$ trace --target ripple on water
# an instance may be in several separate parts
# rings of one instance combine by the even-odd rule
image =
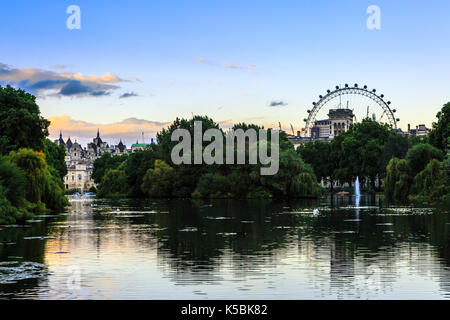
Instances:
[[[198,230],[198,228],[194,227],[187,227],[178,231],[183,232],[197,232]]]
[[[52,239],[56,239],[56,237],[52,236],[33,236],[31,237],[25,237],[22,239],[27,240],[39,240]]]
[[[0,263],[0,284],[13,284],[19,281],[29,279],[36,279],[45,277],[47,273],[46,265],[40,263],[34,262],[26,262],[20,263],[16,261],[12,261],[8,262],[4,262]]]
[[[226,232],[222,233],[216,233],[216,235],[227,236],[236,236],[237,234],[238,233],[230,232]]]
[[[231,220],[234,218],[232,217],[214,217],[209,216],[205,217],[206,219],[211,220]]]

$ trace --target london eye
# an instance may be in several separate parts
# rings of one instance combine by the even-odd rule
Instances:
[[[395,117],[396,109],[391,108],[391,102],[386,100],[384,94],[378,94],[376,89],[369,90],[366,85],[362,87],[355,83],[353,87],[346,84],[343,86],[336,86],[334,90],[327,90],[326,95],[320,95],[318,101],[312,103],[312,108],[308,110],[308,117],[304,119],[305,126],[302,130],[303,136],[311,136],[311,130],[316,124],[317,120],[327,119],[329,110],[345,109],[350,110],[353,118],[353,122],[358,122],[365,118],[369,118],[380,123],[387,123],[393,129],[397,129],[397,123],[401,120]]]

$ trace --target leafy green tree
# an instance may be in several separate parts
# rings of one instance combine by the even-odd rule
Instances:
[[[186,119],[180,119],[178,118],[166,129],[161,130],[157,135],[157,149],[159,153],[157,158],[163,159],[167,164],[173,165],[171,157],[171,153],[174,146],[176,146],[179,142],[175,141],[171,141],[172,134],[175,130],[180,129],[184,129],[188,130],[192,138],[192,151],[193,149],[194,128],[194,124],[197,120],[202,122],[202,136],[209,129],[220,129],[218,124],[216,123],[210,118],[206,116],[199,116],[197,115],[192,118],[188,120]],[[207,146],[211,142],[203,142],[203,148]],[[191,153],[193,158],[193,151],[192,153]]]
[[[447,140],[450,136],[450,102],[443,106],[442,110],[438,112],[436,116],[439,120],[433,124],[433,128],[429,135],[429,143],[441,150],[444,151],[447,146]]]
[[[98,192],[99,197],[113,198],[122,197],[127,197],[129,190],[129,186],[127,183],[127,176],[123,170],[108,169],[105,174],[99,187]]]
[[[46,156],[46,160],[49,165],[57,170],[59,176],[62,180],[66,176],[68,171],[67,166],[65,160],[65,150],[64,146],[55,144],[48,139],[44,139],[43,146],[43,150]]]
[[[409,149],[412,145],[413,141],[406,136],[401,134],[392,134],[388,136],[387,140],[382,149],[382,167],[386,167],[391,159],[395,157],[401,159],[405,157]]]
[[[23,148],[16,151],[11,152],[9,156],[10,161],[16,164],[24,174],[26,183],[25,190],[26,199],[34,206],[33,210],[37,212],[46,211],[47,209],[54,210],[61,210],[68,204],[63,191],[63,183],[59,176],[57,171],[53,168],[48,166],[45,155],[43,152],[34,151],[30,149]]]
[[[311,167],[305,164],[301,173],[294,178],[292,183],[290,187],[290,196],[300,198],[316,198],[320,196],[321,192],[320,188],[317,182],[316,177]]]
[[[232,187],[229,182],[227,178],[218,173],[212,174],[214,173],[206,173],[200,177],[198,182],[197,187],[193,195],[198,197],[209,198],[227,198],[231,196],[231,191]]]
[[[312,142],[301,145],[297,148],[297,152],[306,163],[312,166],[314,172],[316,176],[318,181],[327,181],[331,183],[331,186],[334,179],[334,169],[335,171],[334,161],[331,160],[331,145],[333,144],[317,140]]]
[[[390,202],[405,202],[408,198],[410,187],[412,182],[412,178],[410,175],[410,170],[408,166],[407,161],[403,159],[399,159],[394,157],[390,161],[387,167],[385,179],[384,177],[383,182],[384,192],[386,199]]]
[[[443,179],[443,181],[445,188],[444,193],[444,197],[443,195],[444,200],[450,200],[450,137],[448,140],[448,144],[447,153],[442,163],[441,162],[441,167]]]
[[[251,171],[243,167],[239,166],[235,166],[235,168],[232,168],[230,173],[228,173],[226,177],[229,185],[233,187],[229,190],[234,196],[236,198],[246,198],[251,191],[257,187],[257,186],[253,184],[250,174]]]
[[[280,150],[279,169],[278,174],[271,176],[261,176],[259,170],[258,165],[254,167],[250,175],[255,184],[264,187],[267,192],[275,197],[289,197],[293,198],[310,197],[318,197],[320,189],[313,171],[311,167],[306,165],[293,148],[285,150]]]
[[[10,86],[4,87],[0,87],[0,150],[4,155],[10,151],[22,148],[33,148],[36,150],[42,150],[44,140],[48,135],[48,127],[50,122],[42,117],[38,106],[36,103],[36,97],[20,89],[16,90]]]
[[[444,195],[445,191],[444,178],[442,174],[440,162],[436,159],[432,159],[423,170],[414,177],[413,184],[411,190],[417,200],[421,198],[426,200],[437,201]]]
[[[135,198],[143,198],[147,196],[142,191],[141,186],[143,182],[143,178],[149,169],[154,167],[155,160],[156,156],[154,149],[150,148],[145,150],[140,151],[130,154],[126,161],[121,165],[125,173],[127,180],[127,184],[130,188],[129,192],[129,196]]]
[[[9,201],[11,205],[15,207],[20,208],[25,206],[25,178],[21,170],[12,162],[6,157],[0,156],[0,185],[3,189],[3,196]]]
[[[105,174],[108,169],[118,169],[119,166],[128,159],[128,155],[113,156],[109,153],[104,153],[101,157],[96,159],[94,162],[94,167],[92,175],[93,180],[96,184],[100,184]]]
[[[174,173],[174,169],[162,160],[156,160],[155,163],[154,168],[150,168],[145,175],[141,187],[143,193],[150,197],[154,197],[158,198],[165,197],[172,197],[172,191],[175,174]]]
[[[433,159],[442,160],[443,156],[442,152],[438,149],[429,144],[418,144],[414,146],[407,152],[406,159],[408,166],[410,169],[410,174],[413,178],[426,167],[429,162]]]

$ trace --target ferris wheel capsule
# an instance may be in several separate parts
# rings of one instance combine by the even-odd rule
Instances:
[[[331,89],[330,91],[328,88],[327,93],[331,93]]]
[[[347,84],[345,84],[345,87],[348,88],[350,86]]]
[[[337,91],[340,87],[338,86],[336,86]]]
[[[364,89],[367,89],[367,85],[364,85]]]
[[[398,118],[395,120],[398,122],[401,120]]]
[[[358,86],[359,85],[355,83],[354,87],[357,88]]]

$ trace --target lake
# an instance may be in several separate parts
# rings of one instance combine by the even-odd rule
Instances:
[[[331,197],[320,200],[273,201],[265,200],[233,201],[229,200],[194,201],[188,200],[121,200],[71,199],[72,206],[64,213],[38,217],[24,226],[0,226],[0,299],[354,299],[450,299],[450,214],[445,208],[383,207],[380,198],[363,197],[357,208],[352,197]],[[312,211],[317,208],[320,213],[315,216]]]

